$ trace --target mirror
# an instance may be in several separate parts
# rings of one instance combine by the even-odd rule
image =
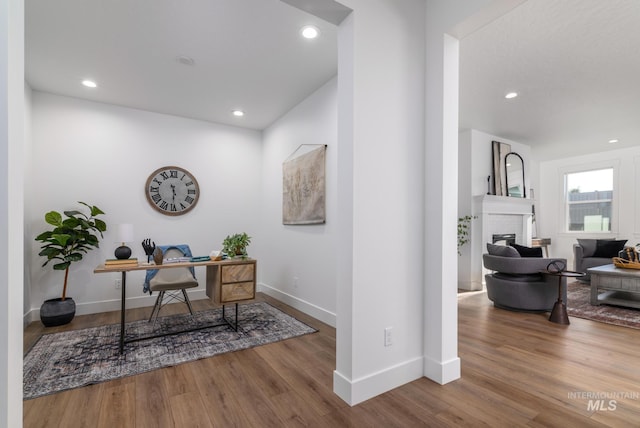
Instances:
[[[506,195],[511,197],[526,198],[526,194],[524,170],[524,163],[522,158],[519,154],[512,152],[505,155],[506,187]]]
[[[502,196],[507,195],[506,188],[506,180],[505,171],[503,167],[505,164],[505,158],[507,154],[511,152],[511,144],[503,143],[496,141],[492,141],[492,156],[493,160],[492,164],[493,176],[493,194],[495,195]]]

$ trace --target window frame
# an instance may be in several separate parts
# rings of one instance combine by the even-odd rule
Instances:
[[[619,228],[619,203],[618,199],[619,187],[619,183],[618,179],[619,173],[619,161],[615,160],[609,160],[595,163],[583,164],[560,168],[559,173],[560,184],[559,188],[560,194],[561,216],[560,220],[561,228],[561,233],[566,235],[583,236],[594,235],[598,236],[617,235]],[[569,207],[571,204],[568,200],[567,175],[571,174],[601,170],[612,169],[612,175],[611,220],[610,218],[611,231],[583,231],[569,230]]]

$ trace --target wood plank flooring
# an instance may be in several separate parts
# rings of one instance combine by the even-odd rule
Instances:
[[[267,296],[259,295],[259,300],[264,300],[318,329],[318,333],[246,350],[226,354],[126,378],[24,401],[24,427],[389,427],[479,427],[640,427],[640,330],[606,325],[572,317],[569,327],[548,323],[546,314],[515,313],[493,308],[483,293],[467,293],[459,298],[459,355],[462,361],[462,379],[443,386],[422,378],[351,408],[332,392],[332,373],[335,367],[335,330]],[[69,325],[46,330],[64,330],[118,322],[118,312],[78,317]],[[609,410],[609,398],[604,399],[601,406],[589,408],[589,395],[615,392],[615,410]],[[36,321],[25,330],[25,349],[29,348],[45,329]],[[129,310],[127,320],[146,318],[150,308]],[[193,303],[199,311],[206,308],[209,302],[202,300]]]

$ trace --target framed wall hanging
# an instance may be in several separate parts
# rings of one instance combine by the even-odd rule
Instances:
[[[302,144],[283,162],[283,224],[290,225],[322,224],[326,222],[325,211],[325,159],[326,145],[318,144]]]

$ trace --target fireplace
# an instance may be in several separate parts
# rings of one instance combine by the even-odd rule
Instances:
[[[479,195],[474,197],[472,212],[478,218],[472,223],[471,242],[468,253],[463,255],[459,264],[465,264],[459,271],[459,288],[471,290],[483,290],[484,275],[489,272],[483,266],[482,254],[487,253],[487,244],[503,244],[508,245],[512,243],[530,247],[532,236],[532,206],[534,201],[530,199],[489,195]]]
[[[505,245],[509,246],[507,245],[515,244],[516,242],[516,234],[514,233],[504,233],[502,234],[493,234],[492,237],[492,243],[494,244]]]

